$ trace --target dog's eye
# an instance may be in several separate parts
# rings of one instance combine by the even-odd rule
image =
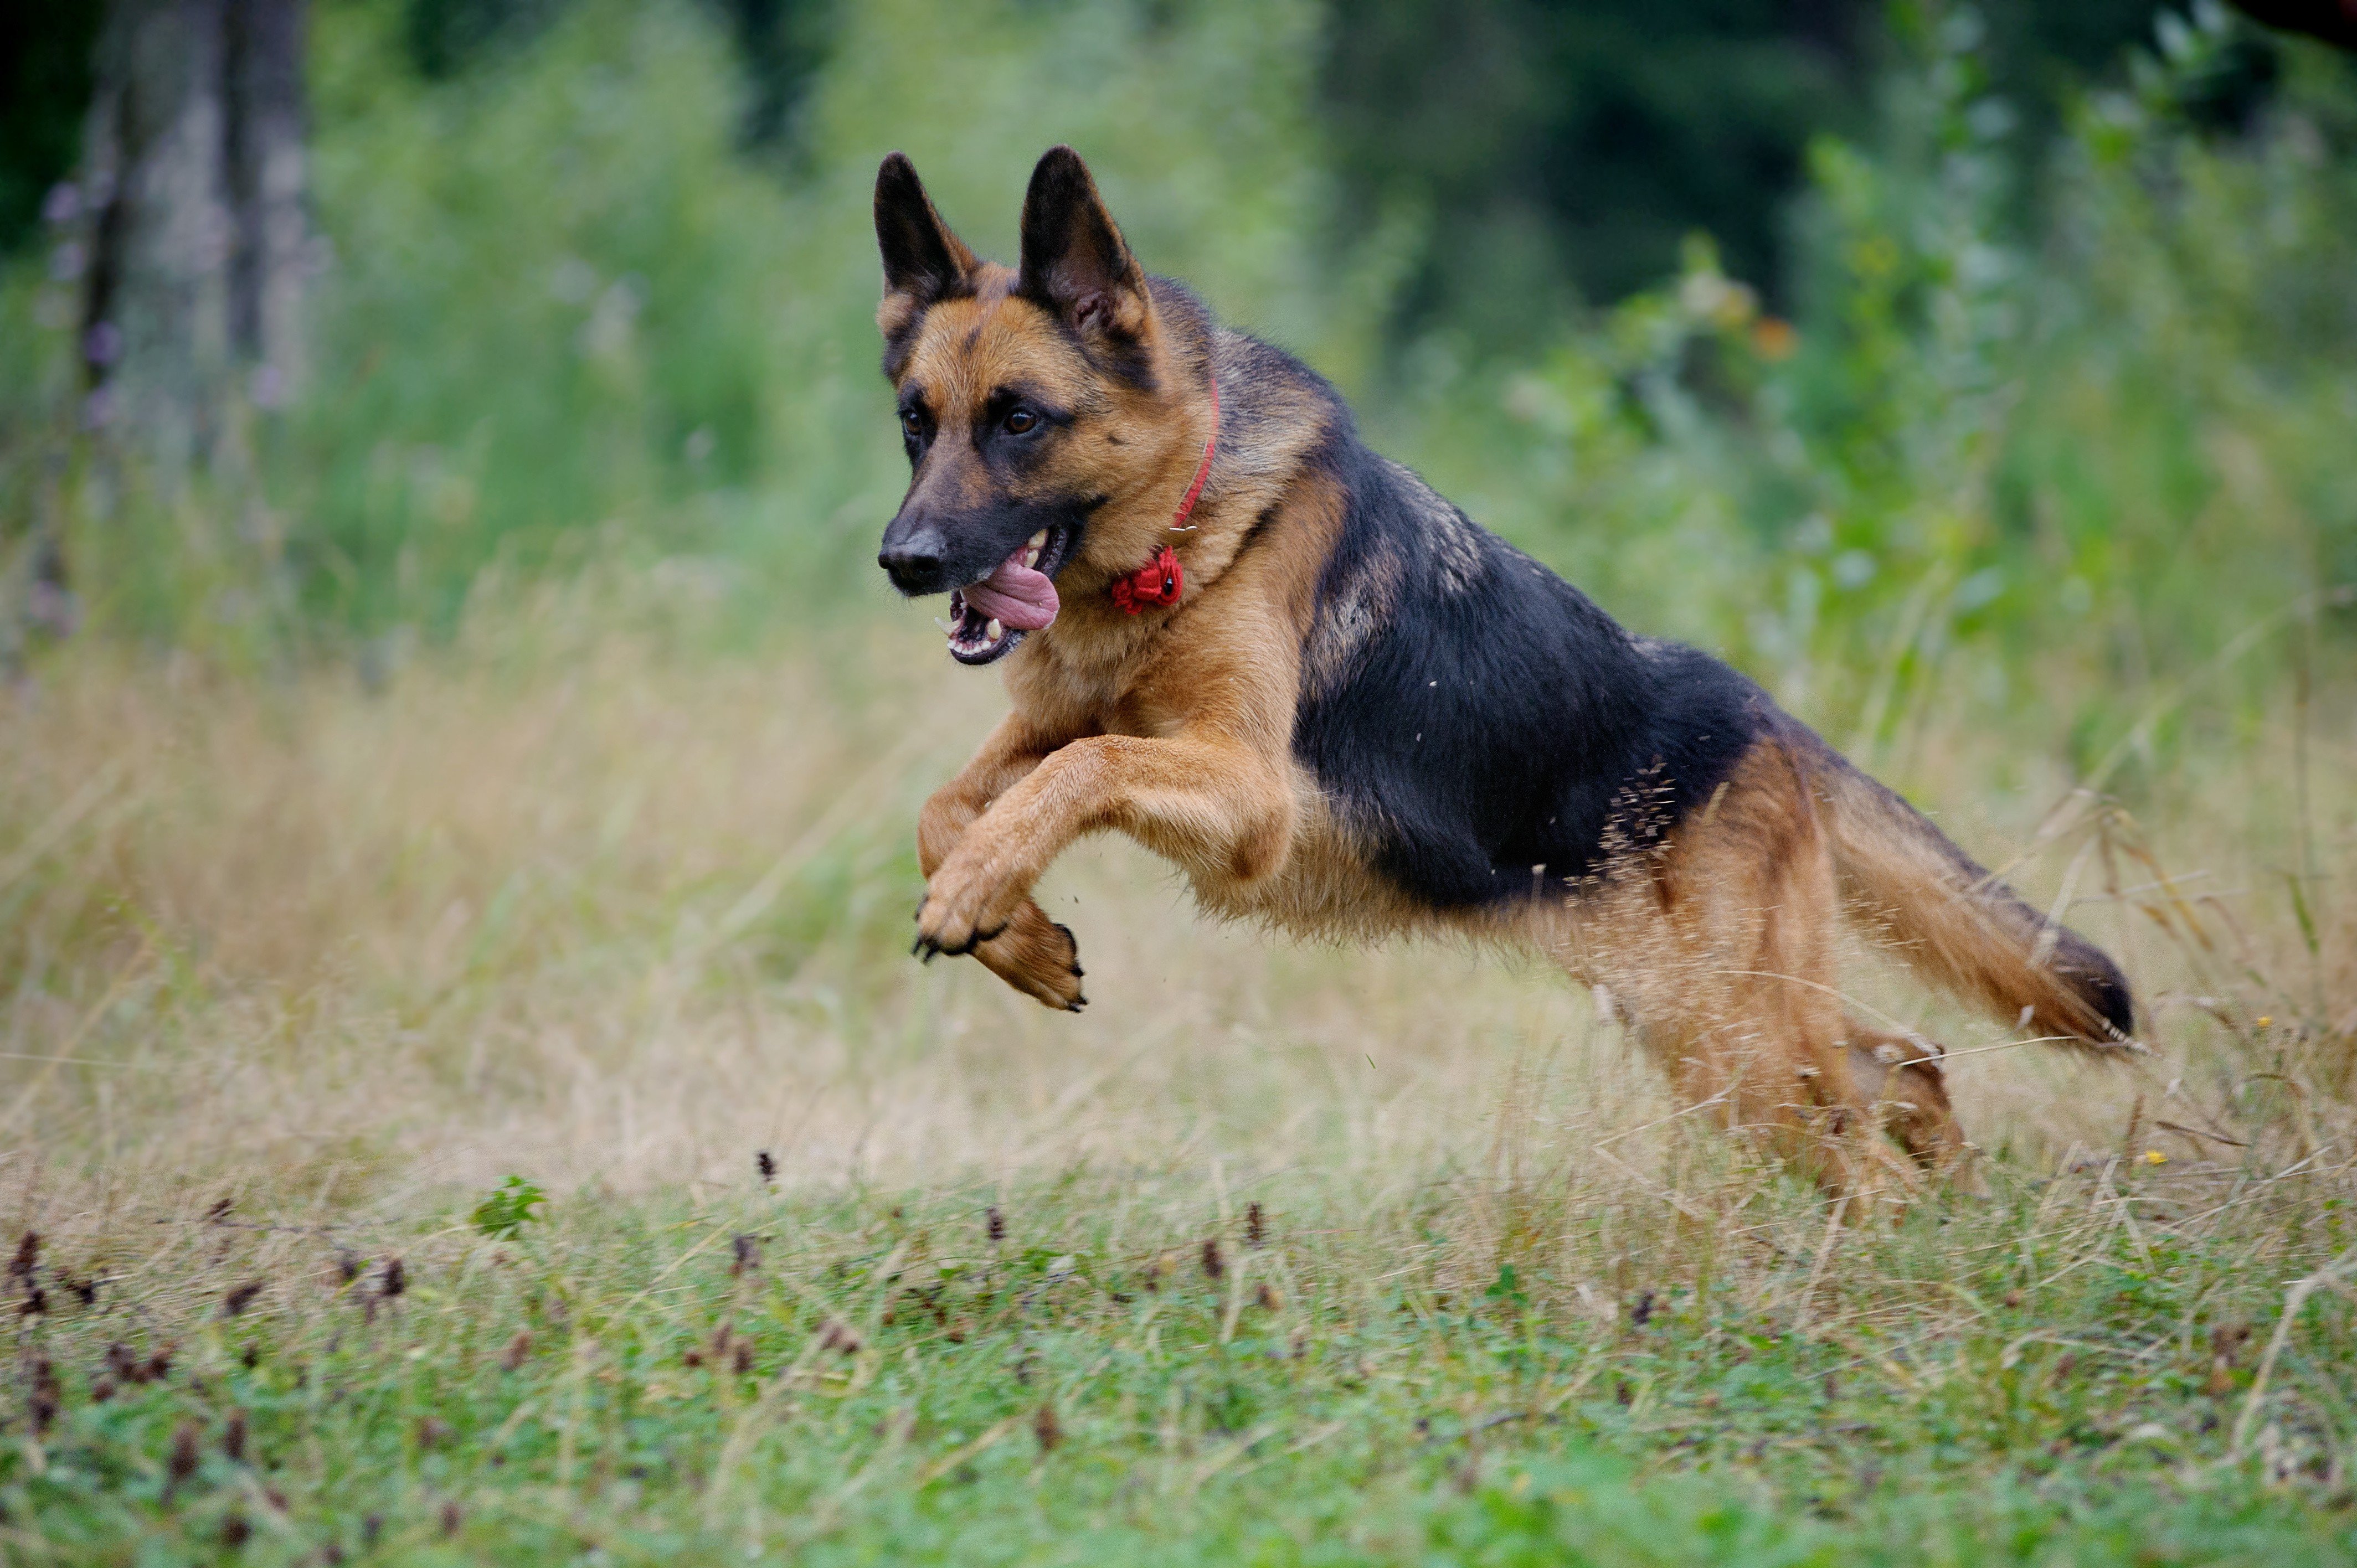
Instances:
[[[1019,435],[1029,432],[1035,428],[1039,423],[1038,416],[1027,410],[1018,408],[1009,413],[1005,418],[1004,427],[1008,433]]]
[[[901,411],[900,419],[905,435],[913,439],[921,438],[923,432],[922,413],[917,409],[912,407]]]

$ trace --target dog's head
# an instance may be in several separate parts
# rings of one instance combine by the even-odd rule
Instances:
[[[1140,546],[1096,524],[1166,475],[1181,446],[1154,297],[1079,156],[1059,145],[1036,166],[1023,208],[1019,269],[982,262],[942,222],[907,157],[894,152],[879,168],[874,210],[886,289],[877,316],[913,478],[883,539],[877,563],[904,595],[952,594],[949,651],[969,665],[993,662],[1058,615],[1058,577],[1086,591],[1141,563],[1125,559]]]

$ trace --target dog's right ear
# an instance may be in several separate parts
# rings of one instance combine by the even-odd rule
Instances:
[[[874,218],[884,272],[885,294],[878,314],[878,326],[889,338],[927,306],[945,297],[968,291],[978,263],[971,250],[951,231],[933,207],[909,159],[896,150],[885,158],[879,169],[874,199]]]

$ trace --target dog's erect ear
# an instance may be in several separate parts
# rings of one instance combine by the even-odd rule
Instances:
[[[896,150],[885,158],[879,169],[874,200],[874,218],[884,272],[887,312],[900,301],[899,317],[968,288],[978,262],[971,251],[946,227],[931,202],[909,159]]]
[[[1058,145],[1041,157],[1031,177],[1021,219],[1021,268],[1017,292],[1061,316],[1079,331],[1135,339],[1145,328],[1147,312],[1146,278],[1103,205],[1087,166],[1071,147]]]

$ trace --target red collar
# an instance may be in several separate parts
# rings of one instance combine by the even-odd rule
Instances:
[[[1114,602],[1127,614],[1135,615],[1148,607],[1176,605],[1184,591],[1184,570],[1171,545],[1165,542],[1146,565],[1132,575],[1115,579],[1109,589]],[[1209,381],[1211,427],[1199,467],[1169,525],[1171,532],[1189,532],[1193,526],[1188,521],[1201,494],[1216,455],[1220,413],[1218,384],[1214,374]]]

